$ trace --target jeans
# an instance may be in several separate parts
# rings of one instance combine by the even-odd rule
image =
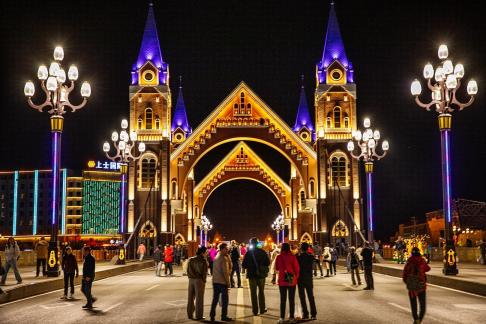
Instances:
[[[412,314],[414,320],[422,320],[424,317],[426,309],[426,292],[424,291],[420,293],[418,293],[418,296],[409,296]],[[418,315],[417,313],[417,297],[418,297],[419,302],[420,306],[420,311]]]
[[[317,276],[317,268],[319,268],[321,276],[321,277],[323,276],[323,272],[321,264],[319,259],[314,259],[313,268],[314,276]]]
[[[169,269],[169,274],[172,275],[173,273],[173,267],[172,262],[165,262],[165,274],[166,276]]]
[[[7,260],[5,264],[5,271],[2,277],[1,282],[3,284],[5,283],[7,275],[11,267],[12,269],[13,267],[14,274],[16,279],[18,283],[22,282],[22,279],[18,270],[17,265],[17,260],[15,259],[11,259],[13,260]]]
[[[279,286],[280,296],[280,318],[285,318],[287,293],[288,291],[289,301],[289,316],[290,318],[294,318],[295,308],[295,295],[296,287],[294,286]]]
[[[188,318],[193,318],[193,314],[195,310],[195,319],[200,319],[203,317],[204,299],[205,282],[201,279],[189,278],[188,295],[188,299],[187,312]],[[195,305],[193,304],[195,299]]]
[[[307,306],[305,295],[307,292],[307,298],[309,299],[310,311],[311,316],[315,317],[317,314],[316,306],[313,291],[313,286],[312,282],[306,282],[304,283],[299,283],[298,286],[299,296],[302,308],[303,315],[304,317],[308,317],[309,316],[309,312]]]
[[[156,261],[155,271],[155,275],[158,276],[160,276],[161,271],[162,267],[163,264],[165,264],[161,261]]]
[[[70,285],[70,292],[72,296],[74,293],[74,279],[75,273],[68,273],[64,272],[64,296],[67,296],[68,290],[68,285]]]
[[[87,304],[85,305],[92,306],[93,300],[92,294],[91,293],[93,278],[91,278],[89,282],[84,279],[83,277],[82,282],[81,290],[84,295],[85,295],[87,300]]]
[[[42,263],[42,273],[44,277],[46,274],[46,259],[39,259],[38,257],[37,261],[36,270],[36,276],[39,276],[40,271],[40,267]]]
[[[336,265],[337,261],[331,261],[330,267],[331,269],[331,273],[332,271],[335,276],[337,273],[336,269]]]
[[[351,268],[351,276],[353,285],[356,285],[355,275],[357,277],[357,281],[360,286],[361,284],[361,280],[359,272],[359,268]]]
[[[228,302],[229,298],[228,295],[228,286],[223,284],[213,283],[213,297],[210,312],[210,318],[214,318],[216,314],[216,307],[219,300],[220,295],[221,295],[222,303],[222,309],[221,318],[225,318],[227,317],[228,307]]]
[[[251,294],[252,311],[254,315],[258,314],[258,312],[262,313],[264,312],[266,308],[265,301],[264,289],[265,285],[265,278],[249,278],[250,296]],[[258,299],[257,296],[257,288],[258,290]]]
[[[233,276],[235,272],[237,276],[237,281],[238,287],[241,287],[241,278],[239,262],[238,261],[236,262],[232,262],[232,270],[230,278],[231,278],[231,285],[232,289],[235,285],[234,284],[234,278]]]
[[[140,253],[139,261],[142,262],[144,257],[144,253]]]
[[[374,284],[372,272],[372,266],[364,266],[364,275],[366,283],[368,288],[374,289]]]

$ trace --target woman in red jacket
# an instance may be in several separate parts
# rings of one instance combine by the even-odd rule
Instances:
[[[290,246],[288,243],[282,243],[281,252],[277,257],[275,263],[275,270],[279,272],[278,281],[280,296],[280,318],[278,323],[284,323],[287,294],[288,291],[289,301],[290,318],[288,323],[295,323],[295,319],[294,315],[295,309],[295,294],[297,282],[299,275],[299,265],[296,256],[291,253]]]
[[[422,321],[425,314],[426,306],[426,272],[430,271],[430,268],[421,254],[419,248],[415,247],[412,250],[411,257],[408,259],[403,271],[403,280],[406,285],[409,292],[409,296],[412,314],[414,320],[414,324],[420,324]],[[417,296],[420,304],[420,311],[417,315]]]
[[[167,271],[169,270],[169,275],[172,275],[173,273],[173,269],[172,265],[174,261],[174,257],[173,248],[171,245],[167,244],[165,248],[164,255],[165,271],[165,275],[167,275]]]

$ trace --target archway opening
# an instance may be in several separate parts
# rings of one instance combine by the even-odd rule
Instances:
[[[224,184],[216,189],[209,198],[204,208],[203,212],[210,220],[214,228],[208,235],[211,241],[217,233],[220,235],[219,239],[223,241],[235,240],[239,242],[248,242],[249,238],[256,237],[263,241],[270,234],[275,242],[276,238],[271,228],[271,224],[281,211],[280,205],[273,193],[264,186],[254,181],[242,180],[235,180]]]

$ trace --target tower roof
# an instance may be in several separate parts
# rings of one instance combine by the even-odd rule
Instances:
[[[166,74],[161,72],[167,72],[167,64],[163,60],[159,42],[153,6],[153,2],[150,2],[142,40],[137,60],[133,66],[132,71],[132,84],[137,83],[138,79],[137,71],[149,60],[158,69],[162,76]],[[160,77],[159,79],[161,84],[166,84],[166,77]]]
[[[321,60],[318,65],[319,70],[324,70],[335,60],[339,61],[344,67],[347,71],[347,77],[350,82],[353,82],[353,74],[352,63],[348,59],[346,54],[343,40],[341,34],[337,17],[335,10],[334,2],[331,2],[324,48]],[[321,77],[319,82],[322,82]]]
[[[179,92],[175,108],[174,115],[172,120],[171,131],[173,131],[179,127],[180,128],[185,132],[188,133],[192,133],[192,129],[189,124],[187,116],[186,109],[183,97],[182,90],[182,82],[179,87]]]
[[[309,110],[306,96],[304,86],[302,83],[301,89],[298,109],[295,124],[293,128],[294,131],[296,132],[300,131],[303,127],[306,127],[309,131],[313,132],[314,131],[314,127],[312,121]]]

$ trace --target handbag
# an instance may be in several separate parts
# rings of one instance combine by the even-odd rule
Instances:
[[[256,267],[256,276],[259,278],[266,278],[268,275],[269,271],[269,267],[265,266],[259,266],[256,260],[256,258],[254,252],[256,251],[252,251],[251,254]]]
[[[292,285],[294,282],[294,274],[289,272],[285,271],[284,276],[284,281],[289,284]]]
[[[408,276],[407,275],[406,284],[407,290],[412,291],[420,291],[425,289],[425,282],[421,280],[418,274],[418,268],[419,267],[415,266],[415,273]]]

